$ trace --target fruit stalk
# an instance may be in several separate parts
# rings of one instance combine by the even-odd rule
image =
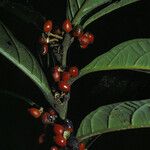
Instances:
[[[50,36],[54,37],[54,38],[62,40],[64,38],[62,36],[55,34],[54,34],[50,32],[46,35]]]
[[[65,35],[63,43],[62,42],[63,48],[63,52],[62,61],[62,65],[65,69],[66,66],[67,58],[67,53],[69,48],[72,43],[73,43],[74,39],[69,33],[65,33],[67,34]]]

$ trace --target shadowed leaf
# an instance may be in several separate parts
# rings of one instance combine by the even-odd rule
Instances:
[[[82,24],[81,23],[83,20],[83,28],[87,27],[86,26],[94,21],[99,18],[117,9],[125,6],[134,2],[139,1],[137,0],[122,0],[114,2],[111,0],[67,0],[67,6],[66,17],[70,19],[74,25]]]

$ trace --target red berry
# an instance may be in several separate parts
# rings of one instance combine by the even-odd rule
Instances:
[[[52,150],[57,150],[59,149],[55,146],[53,146],[49,149]]]
[[[59,82],[60,80],[60,72],[55,71],[55,73],[54,71],[52,75],[55,82]]]
[[[38,140],[39,144],[43,144],[45,140],[45,134],[44,133],[40,135]]]
[[[39,109],[35,108],[29,108],[28,111],[34,118],[39,118],[41,115],[41,111],[40,113]]]
[[[63,136],[59,135],[58,135],[54,137],[54,140],[57,145],[61,147],[65,147],[67,142],[66,141],[66,140]]]
[[[44,32],[50,32],[52,29],[53,24],[51,20],[47,20],[44,24],[43,28]]]
[[[81,26],[77,26],[74,28],[73,35],[74,37],[78,37],[78,38],[82,36],[83,34],[83,28]]]
[[[79,72],[78,73],[78,68],[76,67],[71,67],[69,70],[70,75],[73,77],[77,77]]]
[[[60,76],[59,67],[57,66],[55,66],[53,70],[53,71],[52,75],[55,82],[59,82],[60,80]]]
[[[79,150],[85,150],[85,144],[84,143],[80,143],[79,146]]]
[[[90,42],[89,37],[88,39],[87,33],[83,34],[79,39],[80,45],[88,45]]]
[[[56,135],[62,135],[64,131],[64,127],[62,125],[58,124],[55,123],[53,129],[53,130]]]
[[[58,85],[59,89],[64,92],[69,92],[70,90],[70,86],[67,82],[63,81],[60,81]]]
[[[42,47],[42,55],[44,55],[48,53],[48,44],[43,44]]]
[[[72,29],[72,25],[69,19],[66,19],[63,23],[62,27],[64,31],[66,31],[68,34]]]
[[[69,80],[71,76],[69,72],[64,71],[62,75],[62,80],[64,81],[68,81]]]
[[[50,124],[51,123],[51,119],[50,121],[49,118],[50,114],[47,112],[45,112],[42,116],[42,120],[43,124]]]
[[[94,42],[94,35],[90,33],[89,33],[88,37],[91,44],[92,43]]]

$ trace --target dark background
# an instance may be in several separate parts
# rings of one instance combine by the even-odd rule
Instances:
[[[147,74],[124,70],[125,71],[104,71],[90,74],[83,77],[73,84],[71,91],[71,98],[69,104],[68,118],[69,118],[73,121],[76,128],[78,127],[80,122],[84,116],[99,106],[121,101],[145,99],[150,98],[149,90],[150,88],[150,76]],[[124,41],[136,38],[150,38],[150,24],[149,20],[150,16],[150,2],[143,0],[118,10],[96,21],[87,27],[86,30],[93,32],[96,38],[94,44],[89,46],[86,50],[80,49],[79,45],[76,41],[71,47],[68,56],[68,64],[77,66],[81,68],[87,64],[97,56],[106,52],[114,46]],[[38,136],[41,131],[41,123],[38,121],[33,119],[26,111],[29,106],[22,101],[1,94],[0,101],[0,113],[1,117],[0,126],[0,150],[31,150],[44,149],[38,146],[37,142]],[[30,98],[42,106],[47,106],[48,104],[45,100],[41,92],[31,80],[12,64],[6,60],[3,56],[0,55],[0,90],[6,90],[13,91],[19,94]],[[145,150],[149,145],[150,129],[142,129],[138,130],[133,130],[106,134],[100,137],[97,143],[96,142],[90,150],[109,149],[107,148],[123,150],[129,149],[132,150]],[[37,27],[36,27],[31,24],[26,24],[17,18],[6,13],[7,12],[0,11],[0,18],[15,35],[15,36],[29,48],[34,55],[36,50],[35,44],[40,32]],[[57,25],[61,24],[65,18],[65,1],[59,0],[47,0],[43,1],[37,0],[36,1],[30,0],[29,5],[46,17],[52,19],[55,23]],[[20,2],[25,4],[25,0]]]

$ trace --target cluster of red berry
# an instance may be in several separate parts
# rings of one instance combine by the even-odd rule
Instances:
[[[39,38],[39,42],[42,46],[42,54],[44,55],[48,53],[48,44],[50,43],[51,45],[55,44],[56,46],[56,43],[63,39],[64,31],[67,33],[69,33],[74,37],[78,39],[80,44],[81,48],[87,48],[88,45],[94,42],[94,35],[92,33],[86,32],[84,34],[82,27],[78,25],[78,26],[73,27],[73,26],[70,21],[71,20],[67,19],[63,22],[62,27],[62,31],[61,29],[57,29],[53,31],[52,32],[53,27],[53,23],[52,20],[48,20],[44,23],[42,36]]]
[[[28,109],[28,111],[33,117],[37,119],[37,118],[41,118],[41,119],[44,125],[45,124],[50,124],[54,123],[54,122],[56,119],[58,117],[56,112],[52,109],[50,109],[46,112],[44,112],[43,108],[37,109],[39,108],[32,107]]]
[[[59,42],[59,41],[63,39],[63,36],[64,32],[63,32],[59,29],[55,29],[54,31],[53,27],[53,23],[52,20],[49,20],[45,21],[45,22],[43,26],[43,32],[41,36],[39,38],[39,42],[42,46],[42,55],[43,55],[47,54],[49,49],[49,45],[47,44],[50,44],[50,46],[54,46],[53,45],[57,46]]]
[[[84,34],[82,27],[79,25],[73,28],[71,23],[69,19],[66,19],[63,24],[63,28],[65,32],[66,31],[67,33],[71,32],[71,35],[79,40],[79,41],[81,48],[85,49],[85,47],[86,49],[88,45],[94,42],[94,35],[92,33],[86,32]]]
[[[60,146],[60,148],[64,148],[63,147],[73,148],[72,142],[70,142],[70,137],[72,136],[73,128],[71,124],[64,125],[58,124],[55,123],[53,126],[54,137],[54,141],[57,146],[52,146],[50,150],[58,150]],[[85,144],[83,143],[78,143],[78,149],[81,150],[85,150]]]
[[[57,49],[57,54],[59,53],[62,57],[63,52],[60,53],[61,49],[62,45],[62,41],[64,37],[64,32],[68,33],[73,37],[79,41],[81,49],[82,48],[87,48],[88,45],[94,42],[94,36],[93,34],[88,32],[84,32],[81,26],[78,26],[80,25],[74,27],[71,23],[69,19],[67,19],[63,22],[62,27],[62,29],[53,29],[53,22],[50,20],[48,20],[44,23],[42,36],[40,37],[39,41],[42,46],[42,53],[43,55],[47,54],[50,47],[52,48],[53,52]],[[47,125],[51,125],[53,132],[52,130],[53,138],[54,146],[51,146],[50,150],[55,150],[62,149],[67,147],[67,148],[71,149],[76,145],[77,149],[81,150],[85,150],[85,146],[84,143],[79,143],[77,139],[74,137],[73,132],[73,126],[69,121],[65,121],[65,123],[55,123],[58,122],[58,117],[56,112],[52,109],[49,110],[45,112],[44,113],[43,108],[38,109],[33,107],[28,109],[29,113],[35,118],[40,118],[43,124],[47,126]],[[54,95],[55,100],[65,100],[65,98],[70,91],[71,87],[68,81],[72,78],[77,77],[79,73],[78,68],[75,66],[68,69],[64,68],[60,66],[55,66],[53,69],[52,74],[53,80],[54,80],[56,84],[56,88],[53,89]],[[45,133],[42,133],[39,137],[39,142],[41,145],[44,141],[45,137]]]
[[[69,139],[70,135],[73,131],[73,128],[72,127],[64,126],[60,124],[56,124],[56,122],[53,127],[54,137],[54,141],[57,145],[57,146],[61,147],[65,147],[67,144],[67,140]],[[51,149],[52,150],[54,150],[54,147],[55,147],[55,150],[57,150],[58,148],[56,146],[52,146]]]
[[[70,92],[70,84],[68,82],[71,78],[72,77],[77,77],[78,75],[78,68],[74,66],[74,67],[69,68],[69,69],[67,72],[65,69],[65,71],[60,68],[61,67],[55,66],[53,70],[53,71],[52,75],[55,82],[58,82],[58,87],[60,91],[65,92],[65,93]]]
[[[86,32],[84,34],[82,27],[78,25],[79,26],[77,26],[74,28],[72,33],[73,37],[77,38],[79,40],[80,46],[80,47],[84,49],[87,48],[88,45],[93,43],[94,41],[94,35],[92,33]]]
[[[42,46],[42,54],[44,55],[48,53],[48,46],[49,40],[48,36],[44,36],[46,35],[44,34],[43,33],[41,37],[39,37],[39,42]],[[52,28],[53,25],[51,20],[47,20],[44,25],[43,28],[44,32],[46,33],[51,32]]]
[[[49,109],[49,111],[44,113],[43,108],[38,109],[34,107],[30,108],[29,107],[28,112],[35,118],[40,118],[40,116],[44,125],[51,125],[52,127],[52,135],[54,135],[53,140],[55,144],[52,146],[51,146],[50,150],[59,150],[59,148],[66,148],[64,147],[72,148],[74,143],[74,142],[71,141],[71,139],[73,136],[73,125],[71,121],[67,119],[66,119],[65,123],[61,124],[55,123],[56,121],[57,116],[56,112],[52,109]],[[76,140],[77,142],[77,146],[79,150],[85,150],[85,144],[83,143],[79,143],[76,138],[72,138]],[[46,134],[44,133],[42,133],[39,137],[39,144],[43,144],[44,143]]]

